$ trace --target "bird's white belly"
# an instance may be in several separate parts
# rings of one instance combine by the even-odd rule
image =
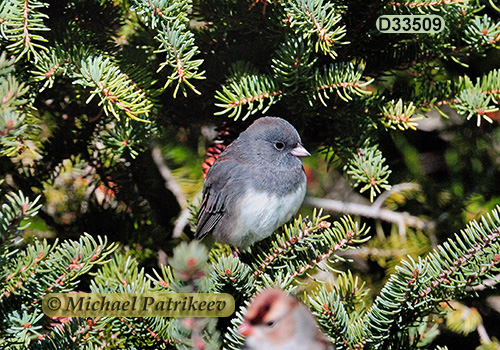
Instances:
[[[303,337],[296,336],[282,344],[277,344],[269,341],[265,339],[260,339],[254,342],[248,342],[248,348],[252,350],[323,350],[327,349],[321,344],[317,343],[311,343],[311,340],[307,338],[307,335]]]
[[[240,242],[236,246],[246,247],[269,236],[280,226],[290,220],[292,216],[296,213],[303,201],[306,191],[306,185],[305,183],[292,193],[279,197],[275,194],[270,194],[263,192],[258,192],[253,189],[248,190],[241,201],[238,210],[238,221],[236,226],[231,235],[231,240]]]

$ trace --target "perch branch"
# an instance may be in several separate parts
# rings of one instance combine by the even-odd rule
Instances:
[[[434,222],[429,222],[405,212],[396,212],[378,207],[378,206],[344,202],[336,200],[312,197],[306,197],[304,204],[322,208],[327,211],[359,216],[377,219],[397,224],[399,232],[403,236],[406,232],[406,226],[413,227],[420,230],[429,229],[433,229],[435,226]]]

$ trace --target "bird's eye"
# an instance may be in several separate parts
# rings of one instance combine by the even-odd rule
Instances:
[[[266,326],[271,327],[272,327],[276,324],[275,323],[274,321],[270,321],[266,323]]]
[[[285,144],[282,142],[278,142],[280,141],[276,142],[275,143],[274,145],[277,150],[283,150],[285,148]]]

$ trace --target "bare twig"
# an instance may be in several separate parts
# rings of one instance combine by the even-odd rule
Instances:
[[[180,237],[183,232],[185,227],[188,225],[189,221],[190,211],[188,207],[185,207],[181,212],[179,216],[176,220],[175,222],[172,237],[176,238]]]
[[[184,229],[188,223],[189,216],[190,212],[187,203],[187,199],[185,194],[181,187],[177,182],[175,178],[170,170],[167,165],[164,159],[158,146],[154,146],[152,150],[152,157],[161,175],[165,181],[165,187],[173,193],[178,203],[182,210],[175,222],[173,232],[172,234],[174,238],[180,237]]]
[[[161,175],[165,181],[165,187],[174,194],[179,205],[183,209],[187,207],[187,200],[184,192],[178,183],[170,170],[164,160],[159,147],[158,146],[154,146],[151,153],[154,161]]]
[[[428,229],[434,229],[435,223],[430,221],[426,221],[420,218],[413,216],[406,212],[396,212],[371,205],[372,206],[361,204],[344,202],[336,200],[312,197],[306,197],[304,204],[322,208],[326,211],[329,211],[367,217],[381,220],[397,224],[399,233],[405,235],[407,226],[421,230]]]
[[[487,279],[483,281],[482,280],[482,284],[467,288],[468,291],[472,290],[477,291],[481,291],[494,286],[498,284],[500,280],[500,274],[499,274],[495,276],[495,279]]]
[[[191,211],[189,207],[185,207],[181,212],[179,216],[176,220],[174,224],[173,235],[174,238],[177,238],[181,236],[183,232],[185,227],[189,224],[189,222]],[[194,203],[201,203],[202,191],[199,191],[194,197],[192,201]]]
[[[378,197],[373,204],[372,207],[377,208],[381,208],[387,198],[389,198],[392,194],[404,191],[416,190],[420,190],[420,185],[415,183],[407,182],[409,183],[403,183],[397,184],[392,186],[390,190],[386,191],[385,191],[379,196]]]
[[[491,343],[491,339],[488,334],[485,327],[484,327],[483,323],[480,323],[477,328],[477,331],[480,338],[484,343]]]

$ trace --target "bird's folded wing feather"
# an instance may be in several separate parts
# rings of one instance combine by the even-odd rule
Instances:
[[[222,218],[226,212],[226,208],[229,195],[234,195],[227,187],[231,182],[231,178],[234,173],[230,170],[234,170],[235,162],[231,160],[225,160],[214,163],[210,171],[212,173],[207,175],[204,192],[199,214],[195,238],[200,240],[210,233]]]

